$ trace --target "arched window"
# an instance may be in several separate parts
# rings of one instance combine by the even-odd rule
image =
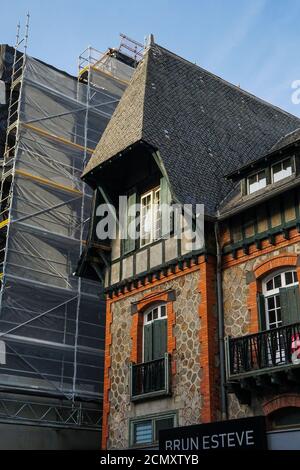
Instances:
[[[272,274],[265,278],[262,285],[262,295],[260,301],[260,311],[261,329],[272,329],[277,328],[283,325],[300,321],[300,302],[298,281],[296,269],[290,268]]]
[[[281,408],[268,415],[268,424],[270,429],[274,429],[276,430],[290,428],[299,428],[300,422],[300,407],[289,407]]]
[[[143,339],[143,362],[146,362],[162,358],[167,351],[167,312],[165,304],[158,304],[145,311],[144,316]]]

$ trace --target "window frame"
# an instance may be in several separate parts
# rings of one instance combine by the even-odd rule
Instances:
[[[299,285],[299,280],[295,281],[289,284],[286,284],[285,274],[289,272],[296,273],[297,276],[297,271],[295,267],[287,267],[282,269],[274,271],[264,278],[262,282],[262,293],[264,297],[265,305],[265,318],[266,326],[267,330],[270,330],[270,323],[269,313],[268,302],[268,298],[274,297],[279,295],[281,288],[285,288],[294,286]],[[281,286],[279,287],[273,287],[273,289],[267,290],[267,283],[279,275],[281,276]],[[282,326],[282,320],[280,320],[281,325],[276,324],[275,328]],[[276,321],[271,323],[278,323],[280,322]],[[276,307],[273,309],[276,310]],[[277,312],[276,315],[277,318]]]
[[[178,426],[178,415],[176,410],[167,412],[157,413],[148,415],[129,419],[129,448],[135,448],[152,447],[157,446],[159,441],[155,440],[155,436],[156,432],[155,422],[160,420],[169,418],[173,418],[173,427],[172,429]],[[151,442],[143,443],[134,443],[135,433],[135,425],[141,423],[146,422],[151,420],[152,428],[152,438]]]
[[[167,308],[167,303],[165,302],[160,302],[156,304],[154,304],[145,310],[143,314],[143,321],[142,342],[142,363],[146,362],[145,361],[145,334],[144,332],[145,326],[152,324],[152,323],[164,320],[168,321]],[[150,321],[146,320],[147,316],[157,308],[159,310],[158,314],[158,318],[150,320]],[[161,307],[165,307],[165,315],[161,317]]]
[[[143,248],[148,245],[153,243],[161,238],[161,211],[160,207],[161,199],[161,186],[159,185],[144,193],[140,195],[140,234],[139,247]],[[149,241],[143,243],[143,215],[144,217],[143,210],[143,205],[142,201],[150,196],[151,200],[149,210],[151,219],[150,221],[151,225]],[[157,204],[155,201],[157,193],[159,194],[159,201]],[[157,228],[157,221],[160,225],[159,227],[159,231],[158,235],[156,234]],[[154,210],[157,208],[158,206],[158,210]],[[146,213],[145,217],[148,215]]]
[[[293,176],[294,171],[293,158],[291,157],[287,157],[283,159],[276,162],[271,165],[271,184],[275,184],[278,183],[278,182],[290,177]],[[280,164],[281,165],[281,169],[280,172],[284,171],[282,168],[283,163],[289,161],[291,170],[291,174],[284,176],[280,178],[276,181],[274,181],[274,168],[275,166]]]
[[[265,188],[268,184],[267,177],[267,172],[265,168],[251,174],[248,176],[247,177],[247,185],[246,183],[247,189],[247,194],[248,196],[258,192]],[[250,181],[248,180],[254,176],[259,177],[257,176],[261,173],[264,173],[265,185],[261,187],[260,188],[250,192]],[[258,182],[259,181],[256,181],[256,185]]]

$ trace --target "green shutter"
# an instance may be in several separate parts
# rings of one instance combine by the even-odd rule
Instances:
[[[265,331],[266,329],[266,322],[265,303],[265,299],[264,295],[260,294],[257,294],[257,301],[259,320],[259,327],[260,331]],[[267,349],[264,342],[258,342],[257,349],[257,357],[258,363],[260,368],[264,367],[267,355]]]
[[[144,326],[144,362],[152,361],[153,357],[153,323]]]
[[[265,299],[264,295],[260,294],[257,294],[257,301],[259,317],[259,325],[260,331],[262,331],[266,330],[266,324],[265,305]]]
[[[164,357],[164,355],[167,351],[167,319],[162,319],[164,320],[158,320],[153,322],[153,360],[158,359]]]
[[[131,237],[130,236],[129,230],[129,226],[135,222],[136,214],[131,213],[133,212],[132,206],[136,205],[136,193],[132,193],[132,194],[128,196],[127,205],[127,212],[125,216],[126,218],[125,223],[125,227],[126,239],[123,240],[123,250],[124,254],[128,253],[134,250],[135,248],[135,239]]]
[[[291,323],[300,322],[300,306],[299,285],[295,286],[288,287],[279,289],[280,295],[281,317],[284,326]]]
[[[166,236],[170,234],[170,219],[171,221],[169,206],[170,208],[171,202],[171,195],[168,183],[166,178],[162,177],[160,181],[160,193],[161,215],[161,233],[162,237]]]

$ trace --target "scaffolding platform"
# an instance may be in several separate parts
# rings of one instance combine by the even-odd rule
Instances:
[[[1,72],[8,69],[2,66],[9,61],[11,73],[6,136],[3,148],[0,206],[0,347],[4,354],[0,355],[0,390],[12,388],[16,392],[59,397],[73,403],[80,401],[99,402],[102,398],[104,336],[104,299],[98,283],[73,276],[84,247],[88,231],[93,193],[79,178],[128,84],[138,60],[112,48],[103,54],[89,47],[80,57],[78,77],[72,76],[27,55],[26,51],[18,51],[18,43],[15,49],[1,46],[0,50],[0,80],[4,80]],[[77,405],[75,425],[80,425]],[[41,415],[43,422],[47,421],[47,411]],[[36,405],[28,402],[28,406],[31,411]],[[100,426],[98,417],[94,424]]]

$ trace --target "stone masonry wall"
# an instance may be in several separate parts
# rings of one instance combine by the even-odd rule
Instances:
[[[251,334],[251,320],[249,310],[247,306],[247,302],[249,294],[249,283],[246,278],[251,278],[251,274],[258,265],[279,255],[288,253],[295,254],[300,254],[300,242],[296,242],[282,248],[275,249],[268,253],[260,255],[254,258],[227,268],[223,272],[223,297],[224,307],[225,335],[229,335],[234,337]],[[270,399],[270,396],[266,397],[262,397],[251,404],[251,407],[245,405],[241,405],[234,394],[229,394],[228,398],[229,418],[238,418],[262,413],[262,404],[267,398]]]
[[[200,387],[201,379],[199,333],[200,326],[199,311],[200,296],[199,291],[199,271],[194,271],[156,286],[122,299],[117,299],[112,304],[112,318],[111,331],[112,335],[111,354],[111,367],[110,371],[111,385],[109,394],[110,408],[108,423],[109,438],[108,443],[108,449],[129,447],[129,418],[147,415],[152,409],[160,412],[176,410],[178,414],[178,425],[187,425],[199,423],[201,412],[201,404]],[[176,372],[172,379],[172,396],[135,404],[130,402],[129,391],[129,366],[132,343],[131,338],[131,303],[139,300],[150,292],[172,288],[176,293],[176,299],[173,304],[176,320],[173,333],[176,339],[176,349],[173,356],[176,362]]]

